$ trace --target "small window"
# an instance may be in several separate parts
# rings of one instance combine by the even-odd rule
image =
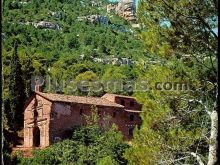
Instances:
[[[134,101],[130,101],[130,106],[133,107],[134,107]]]
[[[132,113],[130,116],[130,121],[134,121],[134,115]]]
[[[36,99],[34,103],[34,106],[37,107],[38,105],[38,100]]]
[[[37,110],[34,110],[34,117],[38,117],[38,113]]]
[[[121,100],[121,105],[125,106],[123,105],[125,105],[125,101],[123,100]]]
[[[113,112],[113,118],[117,117],[116,116],[116,112]]]
[[[83,114],[83,109],[80,109],[80,116],[84,115]]]

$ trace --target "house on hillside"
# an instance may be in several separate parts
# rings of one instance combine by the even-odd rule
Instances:
[[[86,124],[84,116],[85,115],[89,116],[91,113],[92,106],[96,106],[100,119],[99,123],[102,125],[105,124],[104,116],[109,115],[110,117],[109,122],[110,124],[115,123],[118,127],[119,131],[121,131],[127,141],[132,138],[133,134],[133,129],[137,126],[139,127],[141,124],[140,112],[141,113],[142,104],[138,103],[134,97],[130,97],[126,96],[111,94],[106,94],[101,97],[91,97],[73,96],[58,94],[44,93],[37,90],[29,99],[25,106],[24,115],[24,147],[45,147],[50,145],[59,140],[66,138],[68,130],[74,127]]]

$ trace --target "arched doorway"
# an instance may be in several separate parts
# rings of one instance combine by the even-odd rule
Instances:
[[[40,145],[40,130],[38,126],[36,127],[34,127],[33,132],[33,146],[35,147],[39,147]]]

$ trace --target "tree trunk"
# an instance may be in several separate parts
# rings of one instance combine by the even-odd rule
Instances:
[[[196,153],[192,152],[190,154],[194,157],[195,157],[197,161],[199,164],[200,165],[204,165],[203,161],[201,160],[200,155],[199,157]]]
[[[218,146],[217,142],[218,128],[218,115],[216,110],[215,110],[210,113],[211,123],[211,132],[209,142],[209,150],[208,161],[207,165],[214,165],[217,161],[217,144]]]

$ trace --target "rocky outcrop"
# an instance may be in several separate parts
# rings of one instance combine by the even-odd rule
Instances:
[[[29,0],[29,2],[23,1],[25,2],[17,2],[20,4],[25,5],[31,3]]]
[[[135,61],[129,58],[117,58],[113,56],[111,56],[109,57],[103,58],[91,57],[93,61],[94,62],[106,64],[119,65],[130,65],[130,66],[134,64],[135,62]]]
[[[140,28],[142,26],[139,24],[132,24],[131,26],[134,28]]]
[[[97,1],[92,1],[90,2],[91,6],[99,7],[103,4],[102,3],[101,1],[95,2]]]
[[[37,23],[34,25],[36,28],[50,29],[57,30],[61,29],[59,25],[55,23],[45,21],[41,21]]]
[[[136,20],[135,11],[135,7],[134,0],[122,0],[117,4],[111,4],[107,6],[107,12],[109,13],[113,11],[114,11],[120,16],[131,22],[135,22]]]
[[[107,13],[111,13],[111,12],[115,11],[115,10],[117,6],[118,5],[113,4],[109,4],[108,6],[107,4]]]
[[[87,16],[79,17],[78,18],[79,21],[83,20],[87,20],[92,23],[99,23],[103,24],[108,25],[109,21],[109,18],[105,16],[99,15],[91,15]]]
[[[84,54],[81,54],[80,57],[81,60],[84,60],[85,56]]]

